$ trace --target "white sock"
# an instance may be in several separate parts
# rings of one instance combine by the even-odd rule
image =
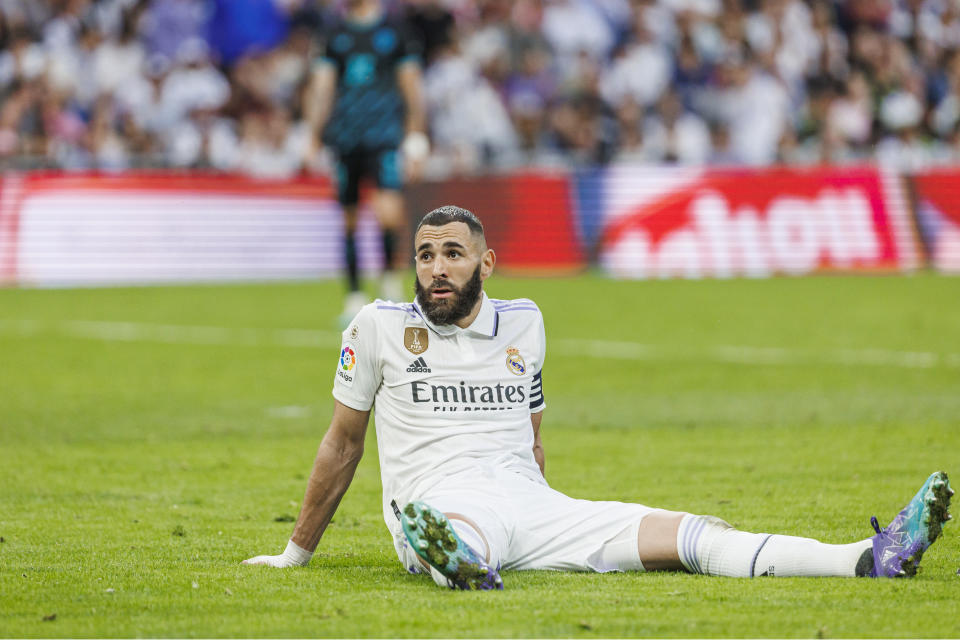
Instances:
[[[813,539],[778,535],[772,535],[759,552],[755,564],[755,575],[759,576],[766,575],[787,577],[791,576],[854,577],[857,564],[864,551],[872,547],[872,540],[868,539],[858,542],[840,545],[826,544]]]
[[[678,534],[677,547],[681,562],[689,571],[702,574],[735,577],[752,577],[764,575],[787,577],[792,576],[854,576],[857,563],[862,553],[873,544],[869,539],[852,544],[840,545],[825,544],[812,539],[769,534],[756,534],[739,531],[718,518],[688,514],[682,519]]]

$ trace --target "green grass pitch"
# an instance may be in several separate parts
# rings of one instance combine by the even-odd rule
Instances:
[[[244,557],[281,551],[291,531],[311,463],[332,411],[331,385],[340,342],[332,326],[340,304],[339,282],[293,284],[74,290],[0,290],[0,636],[88,636],[611,637],[625,636],[960,637],[960,529],[951,522],[913,580],[821,579],[726,579],[680,574],[566,574],[550,572],[505,572],[503,593],[446,592],[399,567],[382,521],[373,428],[358,473],[310,567],[290,570],[240,566]],[[717,281],[615,282],[589,276],[543,280],[496,277],[487,284],[492,297],[532,297],[545,312],[548,340],[544,385],[548,406],[543,425],[549,482],[575,497],[625,500],[723,517],[743,529],[808,536],[839,544],[869,536],[871,514],[888,523],[932,471],[944,468],[960,485],[960,280],[932,275]]]

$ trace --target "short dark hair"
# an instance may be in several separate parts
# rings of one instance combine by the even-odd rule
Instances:
[[[466,224],[470,230],[472,234],[477,235],[484,236],[484,229],[481,221],[475,214],[464,208],[453,205],[444,205],[429,212],[422,218],[417,227],[418,232],[422,226],[428,225],[431,226],[441,226],[455,222],[462,222]]]

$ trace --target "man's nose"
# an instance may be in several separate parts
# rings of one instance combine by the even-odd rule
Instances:
[[[443,257],[438,257],[434,259],[432,274],[435,279],[440,278],[446,278],[447,274],[447,262]]]

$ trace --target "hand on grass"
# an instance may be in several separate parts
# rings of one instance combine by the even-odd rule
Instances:
[[[302,548],[291,540],[282,554],[278,555],[261,555],[243,561],[242,564],[249,565],[264,565],[278,568],[282,568],[307,565],[312,557],[313,553]]]

